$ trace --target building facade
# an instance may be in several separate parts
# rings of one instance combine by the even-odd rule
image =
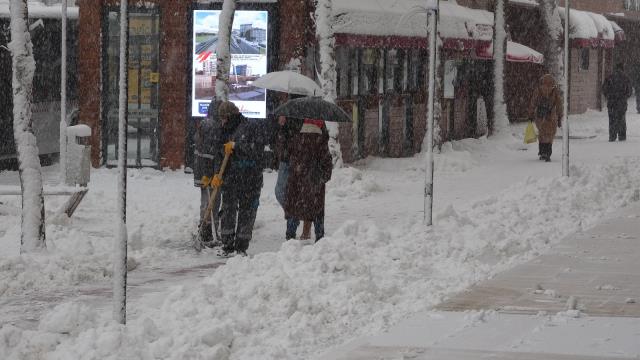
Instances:
[[[381,2],[375,2],[372,9],[363,1],[334,0],[336,19],[337,102],[353,119],[352,124],[340,124],[340,142],[346,162],[370,156],[409,157],[420,150],[426,127],[426,75],[428,50],[423,16],[407,17],[393,13],[393,9],[375,9]],[[128,81],[129,93],[128,161],[130,165],[177,169],[191,164],[194,125],[206,110],[206,105],[197,103],[199,89],[211,88],[215,69],[207,37],[214,39],[216,31],[198,28],[196,11],[221,9],[221,0],[148,0],[144,2],[131,2],[130,12]],[[437,70],[441,81],[436,98],[442,111],[438,119],[439,141],[481,136],[490,132],[493,115],[493,72],[490,52],[493,34],[493,0],[441,0],[441,48]],[[76,0],[79,9],[77,50],[79,122],[92,126],[92,161],[94,166],[111,165],[116,162],[119,1],[114,0]],[[580,19],[592,19],[590,38],[580,38],[581,33],[572,34],[570,107],[572,114],[603,107],[600,85],[616,61],[624,61],[631,67],[640,56],[640,19],[633,0],[571,0],[571,7],[582,12]],[[266,72],[294,68],[311,77],[316,77],[318,62],[313,16],[313,0],[261,0],[253,2],[240,1],[236,9],[262,11],[268,14],[268,28],[242,20],[232,34],[242,41],[235,45],[245,53],[264,54],[267,58]],[[545,68],[536,60],[535,51],[542,51],[542,23],[536,3],[528,0],[510,0],[506,14],[509,40],[517,46],[532,50],[528,59],[510,58],[506,66],[505,98],[511,122],[526,120],[529,96]],[[242,98],[264,96],[251,86],[251,81],[265,71],[252,64],[241,63],[232,68],[233,87]],[[266,113],[270,112],[282,99],[270,92],[266,96]],[[394,23],[384,23],[395,16]],[[407,5],[418,1],[406,0]],[[203,49],[194,51],[202,43]]]

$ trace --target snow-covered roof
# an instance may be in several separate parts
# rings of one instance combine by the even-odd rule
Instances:
[[[61,18],[62,14],[62,7],[60,3],[49,5],[46,4],[42,1],[29,0],[28,3],[28,8],[29,18]],[[9,0],[0,0],[0,17],[6,18],[10,17]],[[78,19],[78,7],[73,5],[76,1],[70,1],[67,9],[68,19]]]
[[[589,13],[582,11],[571,9],[570,12],[570,30],[569,37],[572,39],[594,39],[598,37],[598,30],[596,26]],[[566,18],[565,17],[565,9],[562,7],[558,7],[559,12],[562,19]]]
[[[427,37],[425,1],[411,0],[333,0],[333,9],[336,20],[334,31],[338,33],[385,36],[416,36]],[[439,25],[439,33],[442,38],[483,40],[492,41],[493,13],[486,11],[467,8],[451,2],[440,2],[440,9],[441,21]]]
[[[614,40],[615,36],[614,30],[612,25],[610,21],[608,20],[602,15],[594,13],[588,12],[587,14],[591,17],[601,38],[607,40]]]

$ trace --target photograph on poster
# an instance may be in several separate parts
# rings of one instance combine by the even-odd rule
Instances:
[[[231,61],[229,83],[229,100],[235,103],[245,116],[253,118],[266,118],[266,90],[252,85],[256,79],[267,73],[268,21],[268,11],[246,11],[240,10],[235,12],[230,43]],[[217,45],[220,10],[194,10],[193,42],[192,117],[206,116],[208,105],[215,95],[215,84],[217,67],[215,54]]]

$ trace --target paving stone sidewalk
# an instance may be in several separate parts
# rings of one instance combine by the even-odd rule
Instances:
[[[440,360],[459,359],[514,359],[527,360],[550,359],[566,360],[591,359],[640,359],[640,204],[636,203],[619,211],[589,230],[569,236],[547,253],[498,275],[444,301],[433,312],[418,314],[380,335],[359,339],[339,348],[334,349],[318,358],[323,360],[406,359],[436,359]],[[469,321],[480,313],[480,321]]]

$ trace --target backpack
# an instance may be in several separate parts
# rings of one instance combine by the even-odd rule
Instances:
[[[550,98],[545,97],[541,97],[538,101],[536,108],[536,117],[539,119],[546,119],[549,114],[550,114],[552,110],[552,106],[553,106]]]

